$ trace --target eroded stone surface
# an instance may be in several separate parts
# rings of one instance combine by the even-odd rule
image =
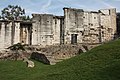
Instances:
[[[82,9],[68,8],[64,8],[64,16],[57,16],[50,14],[33,14],[32,21],[8,21],[4,20],[0,21],[0,50],[3,49],[7,48],[12,45],[18,43],[27,44],[27,54],[28,52],[30,57],[31,53],[36,59],[36,57],[44,62],[51,64],[55,64],[55,63],[60,61],[64,59],[68,59],[69,58],[77,55],[83,52],[85,52],[91,49],[96,46],[98,45],[96,44],[107,42],[114,39],[116,36],[116,13],[116,9],[112,8],[113,9],[104,9],[94,12],[96,11],[85,11]],[[12,54],[15,52],[7,51],[11,53],[3,52],[1,52],[6,54],[1,54],[0,55],[2,55],[2,58],[6,59],[6,55],[7,56],[12,56],[7,58],[13,59],[16,55]],[[36,52],[34,56],[32,53]],[[18,57],[22,56],[23,57],[22,55],[18,55]],[[31,46],[31,47],[28,46],[32,45]],[[92,45],[95,44],[97,45]]]
[[[3,49],[8,47],[14,44],[19,43],[27,44],[32,45],[38,45],[43,46],[61,44],[70,44],[89,43],[101,43],[106,42],[112,40],[116,37],[116,15],[116,9],[112,8],[113,9],[104,9],[94,12],[96,11],[85,11],[82,9],[68,8],[64,8],[64,16],[57,16],[50,14],[33,14],[32,22],[28,21],[6,21],[4,20],[0,21],[0,49]]]
[[[89,44],[85,45],[87,44],[80,44],[78,45],[54,45],[43,47],[36,47],[36,51],[31,54],[31,58],[42,62],[46,64],[50,64],[53,65],[57,63],[58,62],[62,61],[62,60],[70,58],[76,56],[80,54],[88,51],[89,50],[90,50],[95,47],[101,44],[93,44],[87,45]]]
[[[27,63],[27,67],[32,68],[35,66],[34,62],[30,60],[27,60],[26,63]]]

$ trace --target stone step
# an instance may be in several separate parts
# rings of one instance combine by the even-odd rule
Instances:
[[[48,57],[50,58],[47,57],[47,58],[50,62],[51,65],[53,65],[57,63],[58,62],[60,62],[64,60],[65,59],[55,59],[52,57],[53,58]]]

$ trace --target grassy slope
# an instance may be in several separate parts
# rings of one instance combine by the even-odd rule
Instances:
[[[0,61],[0,80],[120,80],[120,40],[118,40],[116,41],[102,45],[86,53],[84,53],[80,55],[67,60],[61,62],[53,66],[47,65],[45,65],[41,63],[35,61],[36,67],[31,69],[26,67],[26,64],[21,61]]]

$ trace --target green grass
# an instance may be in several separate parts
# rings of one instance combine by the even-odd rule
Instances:
[[[21,61],[0,61],[0,80],[120,80],[120,40],[116,40],[116,41],[111,42],[100,46],[93,49],[92,50],[85,53],[83,53],[80,55],[67,60],[65,60],[57,64],[52,66],[50,65],[46,65],[36,61],[34,61],[35,63],[35,68],[28,68],[26,67],[26,63],[24,63]]]

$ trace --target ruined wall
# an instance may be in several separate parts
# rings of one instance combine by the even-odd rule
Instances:
[[[44,14],[46,15],[42,14],[41,15],[37,14],[33,14],[33,21],[35,21],[35,23],[33,23],[33,28],[32,32],[33,30],[32,37],[32,44],[35,45],[51,45],[52,44],[53,36],[53,27],[52,29],[53,23],[53,15],[48,15]]]
[[[84,15],[84,25],[85,27],[86,25],[86,29],[84,26],[84,34],[83,42],[88,43],[95,43],[106,42],[111,40],[114,39],[116,32],[116,10],[114,9],[101,9],[103,10],[99,10],[98,12],[86,12],[85,10]]]
[[[83,35],[82,37],[84,29],[83,24],[83,17],[84,13],[82,9],[76,9],[68,8],[64,8],[64,15],[65,19],[64,20],[65,34],[65,44],[74,43],[76,43],[76,41],[80,43],[82,43],[82,41]]]
[[[32,39],[32,23],[29,23],[24,22],[20,23],[20,43],[27,44],[31,45]]]
[[[84,27],[83,40],[82,38],[83,43],[99,43],[99,35],[100,37],[99,32],[99,15],[98,14],[100,13],[96,12],[91,12],[85,11],[84,14],[83,20],[84,19],[83,25],[84,23]]]
[[[99,43],[109,41],[115,38],[116,34],[116,9],[107,9],[99,10],[98,12],[92,11],[84,11],[81,9],[68,8],[64,8],[64,15],[65,19],[64,23],[65,21],[64,27],[65,25],[65,43],[73,43],[71,42],[78,43]]]
[[[117,29],[116,24],[116,9],[103,9],[101,10],[100,11],[100,19],[101,33],[101,42],[104,42],[109,41],[115,38],[116,34],[116,27]]]
[[[99,43],[99,36],[98,38],[99,34],[99,16],[98,14],[100,13],[96,12],[92,12],[84,11],[81,9],[68,8],[64,8],[65,24],[65,43],[72,43],[72,40],[74,40],[74,39],[71,39],[75,37],[71,35],[73,34],[77,34],[77,38],[76,36],[77,40],[76,40],[77,42],[78,43]]]
[[[63,26],[64,18],[63,16],[54,16],[53,19],[53,44],[62,44],[64,41],[64,30]]]
[[[21,28],[20,23],[22,22],[16,21],[13,23],[10,21],[0,21],[0,50],[6,48],[7,48],[12,45],[15,44],[19,43],[22,41],[20,40],[26,38],[25,42],[27,42],[23,44],[28,44],[29,43],[28,36],[30,33],[31,35],[30,30],[28,33],[28,27],[29,29],[28,25],[26,28],[27,34],[26,33],[27,36],[23,38],[23,36],[22,38],[20,32],[24,29],[25,29],[23,25]],[[25,32],[24,30],[23,32]],[[23,34],[24,36],[24,33]]]
[[[20,43],[20,24],[21,23],[17,22],[15,24],[15,32],[13,42],[15,42],[11,45],[15,44]]]
[[[11,41],[10,42],[11,38],[11,31],[10,33],[11,27],[6,26],[8,25],[8,22],[0,22],[0,49],[4,49],[4,47],[8,46],[6,45],[11,45],[10,43]],[[8,38],[9,38],[9,39],[8,40]]]
[[[1,21],[0,24],[0,49],[3,49],[8,47],[12,45],[12,41],[14,45],[16,43],[17,43],[19,39],[19,33],[18,28],[19,30],[19,25],[16,25],[19,23],[15,23],[15,28],[16,29],[12,30],[12,26],[13,27],[11,22],[7,21]],[[15,33],[17,33],[13,35],[12,33],[13,33],[12,31],[14,31],[14,34]],[[15,37],[12,37],[13,36]]]
[[[60,26],[62,26],[61,23],[61,18],[60,18],[56,16],[54,16],[50,14],[33,14],[33,19],[34,23],[33,24],[33,28],[32,33],[33,31],[32,36],[32,44],[35,45],[42,45],[43,46],[56,44],[60,44]]]
[[[42,46],[58,44],[68,44],[87,43],[99,43],[109,41],[115,38],[116,36],[116,9],[104,9],[97,11],[99,12],[87,11],[83,11],[82,9],[68,8],[64,8],[64,16],[56,16],[49,14],[33,14],[33,20],[32,18],[33,23],[30,22],[30,23],[22,21],[16,21],[13,23],[10,21],[0,21],[0,49],[2,49],[7,48],[7,47],[20,42],[20,43],[36,45],[42,45]]]

